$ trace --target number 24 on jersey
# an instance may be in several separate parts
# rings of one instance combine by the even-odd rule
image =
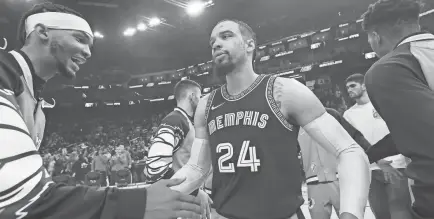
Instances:
[[[250,141],[244,141],[241,148],[237,163],[237,167],[250,167],[251,172],[258,172],[258,168],[260,165],[260,160],[261,159],[257,158],[256,147],[250,145]],[[217,153],[221,153],[223,151],[228,151],[224,154],[218,159],[218,167],[220,172],[225,173],[235,173],[235,163],[222,164],[226,161],[232,158],[234,154],[234,150],[232,144],[228,143],[221,143],[216,146]]]

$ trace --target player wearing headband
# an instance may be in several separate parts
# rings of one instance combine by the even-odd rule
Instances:
[[[87,21],[78,13],[65,7],[49,3],[45,3],[36,6],[25,14],[21,22],[18,35],[22,48],[11,52],[0,51],[0,218],[5,219],[14,218],[72,218],[79,219],[102,218],[133,218],[166,219],[179,217],[196,218],[200,212],[199,202],[193,197],[174,192],[167,187],[180,183],[182,180],[163,181],[146,188],[125,189],[109,188],[97,189],[83,186],[73,187],[55,184],[51,180],[42,165],[42,159],[37,151],[43,135],[45,121],[40,94],[45,82],[57,74],[73,78],[81,65],[91,56],[91,49],[93,42],[93,33]]]

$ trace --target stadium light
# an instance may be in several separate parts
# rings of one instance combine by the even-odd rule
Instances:
[[[103,36],[100,32],[96,31],[94,33],[95,38],[104,38],[104,34]]]
[[[147,25],[144,23],[142,22],[137,25],[137,30],[140,31],[145,31],[147,29]]]
[[[124,36],[132,36],[136,33],[136,29],[134,28],[128,28],[123,32]]]
[[[161,19],[160,19],[156,17],[152,18],[149,20],[149,26],[152,27],[159,26],[157,25],[161,24]]]
[[[187,6],[186,9],[187,14],[189,14],[191,16],[197,16],[201,14],[204,10],[205,8],[205,4],[204,2],[195,0],[195,1],[190,2]]]

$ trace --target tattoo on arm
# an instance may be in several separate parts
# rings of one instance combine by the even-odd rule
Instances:
[[[273,89],[273,96],[278,107],[282,112],[282,104],[283,90],[283,85],[282,81],[278,78],[276,78]]]

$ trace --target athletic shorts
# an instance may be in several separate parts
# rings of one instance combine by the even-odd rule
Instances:
[[[0,210],[0,218],[3,219],[97,219],[116,219],[120,218],[125,219],[143,219],[146,205],[146,188],[119,189],[110,187],[104,188],[97,188],[85,186],[67,186],[49,181],[48,183],[40,184],[28,195],[23,199]]]

